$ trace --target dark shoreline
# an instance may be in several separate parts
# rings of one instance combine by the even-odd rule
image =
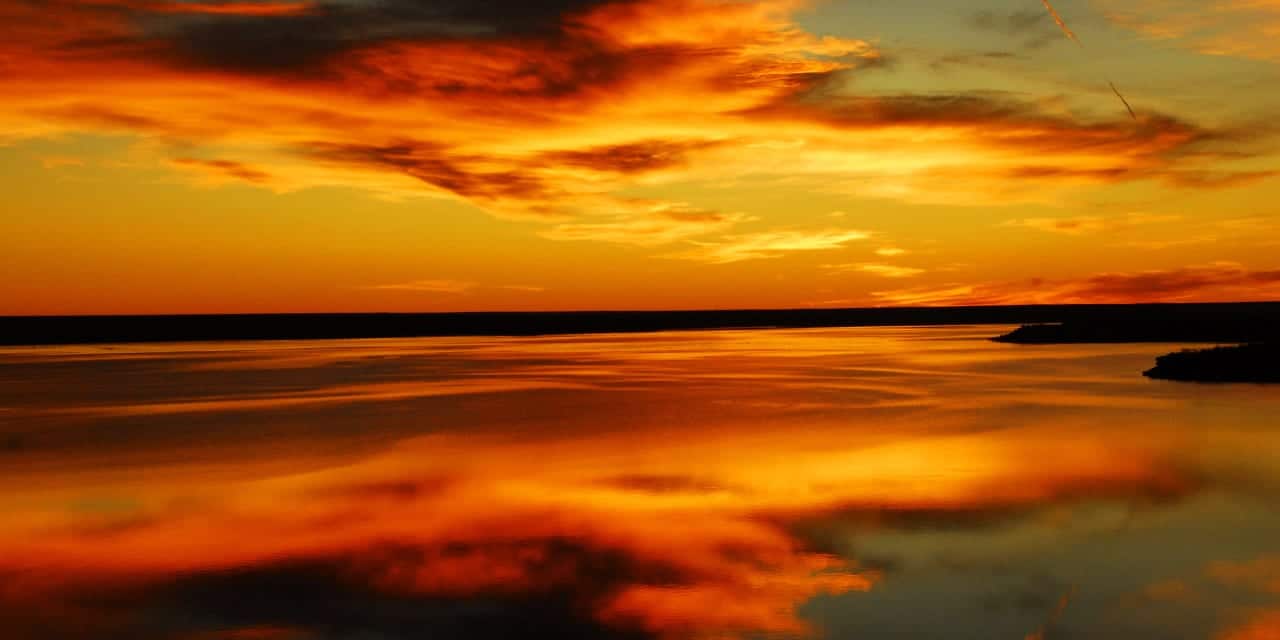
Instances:
[[[1174,352],[1157,358],[1156,366],[1142,373],[1147,378],[1184,382],[1219,383],[1280,383],[1280,343],[1252,343],[1240,345]]]
[[[1142,374],[1148,378],[1184,382],[1221,383],[1280,383],[1280,321],[1264,310],[1241,310],[1237,313],[1207,314],[1176,314],[1159,317],[1116,316],[1109,319],[1069,320],[1061,323],[1024,325],[1006,334],[992,338],[998,342],[1032,345],[1103,343],[1216,343],[1227,346],[1174,352],[1157,358],[1156,365]]]
[[[283,314],[134,316],[0,316],[0,346],[252,340],[304,340],[448,336],[521,336],[760,328],[795,328],[1062,323],[1072,327],[1145,327],[1162,326],[1193,327],[1280,326],[1280,302],[1259,303],[1155,304],[1131,305],[1072,305],[707,311],[496,312],[451,313]],[[1179,336],[1176,342],[1241,341],[1235,337]]]

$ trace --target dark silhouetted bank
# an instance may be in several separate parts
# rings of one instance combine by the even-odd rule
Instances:
[[[1280,343],[1254,343],[1197,350],[1186,350],[1159,357],[1154,368],[1144,372],[1145,376],[1157,379],[1192,382],[1227,382],[1280,383]]]
[[[294,340],[452,336],[515,336],[729,329],[990,324],[1031,324],[1058,323],[1073,327],[1201,327],[1201,333],[1216,325],[1226,327],[1280,326],[1280,303],[1240,303],[1226,304],[1075,305],[771,310],[423,313],[194,315],[156,316],[0,316],[0,345],[32,345],[236,340]],[[1198,335],[1179,335],[1176,340],[1199,341]],[[1126,330],[1126,342],[1139,332]],[[1233,331],[1229,341],[1244,341]]]

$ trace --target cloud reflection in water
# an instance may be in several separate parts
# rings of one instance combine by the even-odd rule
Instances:
[[[826,634],[830,637],[989,637],[1045,631],[1119,638],[1123,632],[1218,628],[1221,610],[1245,605],[1228,597],[1172,613],[1134,595],[1150,584],[1274,551],[1276,459],[1278,394],[1253,387],[1179,387],[1135,375],[1163,346],[1016,347],[982,341],[998,328],[962,328],[720,332],[646,335],[13,349],[0,354],[0,457],[0,608],[19,638],[321,638],[512,637],[535,629],[561,637],[713,638]],[[1125,572],[1112,571],[1109,552],[1136,548]],[[1057,620],[1050,615],[1071,586],[1079,591]]]

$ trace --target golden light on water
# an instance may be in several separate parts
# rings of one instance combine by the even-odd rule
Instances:
[[[6,372],[33,374],[5,396],[7,437],[1,572],[14,577],[3,606],[34,619],[60,610],[77,624],[120,630],[167,607],[202,607],[184,589],[253,588],[254,581],[295,580],[363,602],[416,602],[435,607],[499,601],[517,617],[535,609],[613,634],[639,633],[671,638],[814,634],[843,623],[826,603],[913,592],[913,566],[945,551],[981,558],[1007,552],[1013,576],[1039,565],[1079,587],[1078,609],[1124,601],[1163,579],[1202,580],[1266,592],[1268,565],[1244,569],[1250,545],[1225,539],[1274,531],[1273,511],[1261,508],[1224,539],[1207,529],[1195,543],[1123,578],[1081,574],[1097,543],[1163,545],[1169,518],[1207,517],[1237,501],[1263,500],[1279,483],[1274,458],[1255,455],[1280,446],[1269,418],[1280,396],[1234,389],[1183,390],[1132,375],[1160,346],[1013,347],[983,341],[992,328],[773,331],[515,339],[442,339],[12,350],[3,357]],[[261,628],[324,638],[325,616],[207,606],[212,625],[230,634]],[[106,590],[123,595],[109,608],[72,604]],[[1009,616],[990,612],[955,624],[980,627]],[[1203,616],[1217,617],[1227,601],[1202,601]],[[97,387],[75,384],[83,374],[114,381]],[[949,597],[982,598],[980,584]],[[1089,617],[1071,618],[1066,620],[1093,630]]]

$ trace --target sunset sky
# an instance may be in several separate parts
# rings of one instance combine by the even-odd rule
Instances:
[[[1280,152],[1274,115],[1280,108],[1280,0],[1058,0],[1054,4],[1081,43],[1066,38],[1039,0],[763,0],[432,0],[3,0],[0,4],[0,314],[716,308],[1280,299]],[[1108,84],[1113,82],[1136,111],[1133,119]]]

